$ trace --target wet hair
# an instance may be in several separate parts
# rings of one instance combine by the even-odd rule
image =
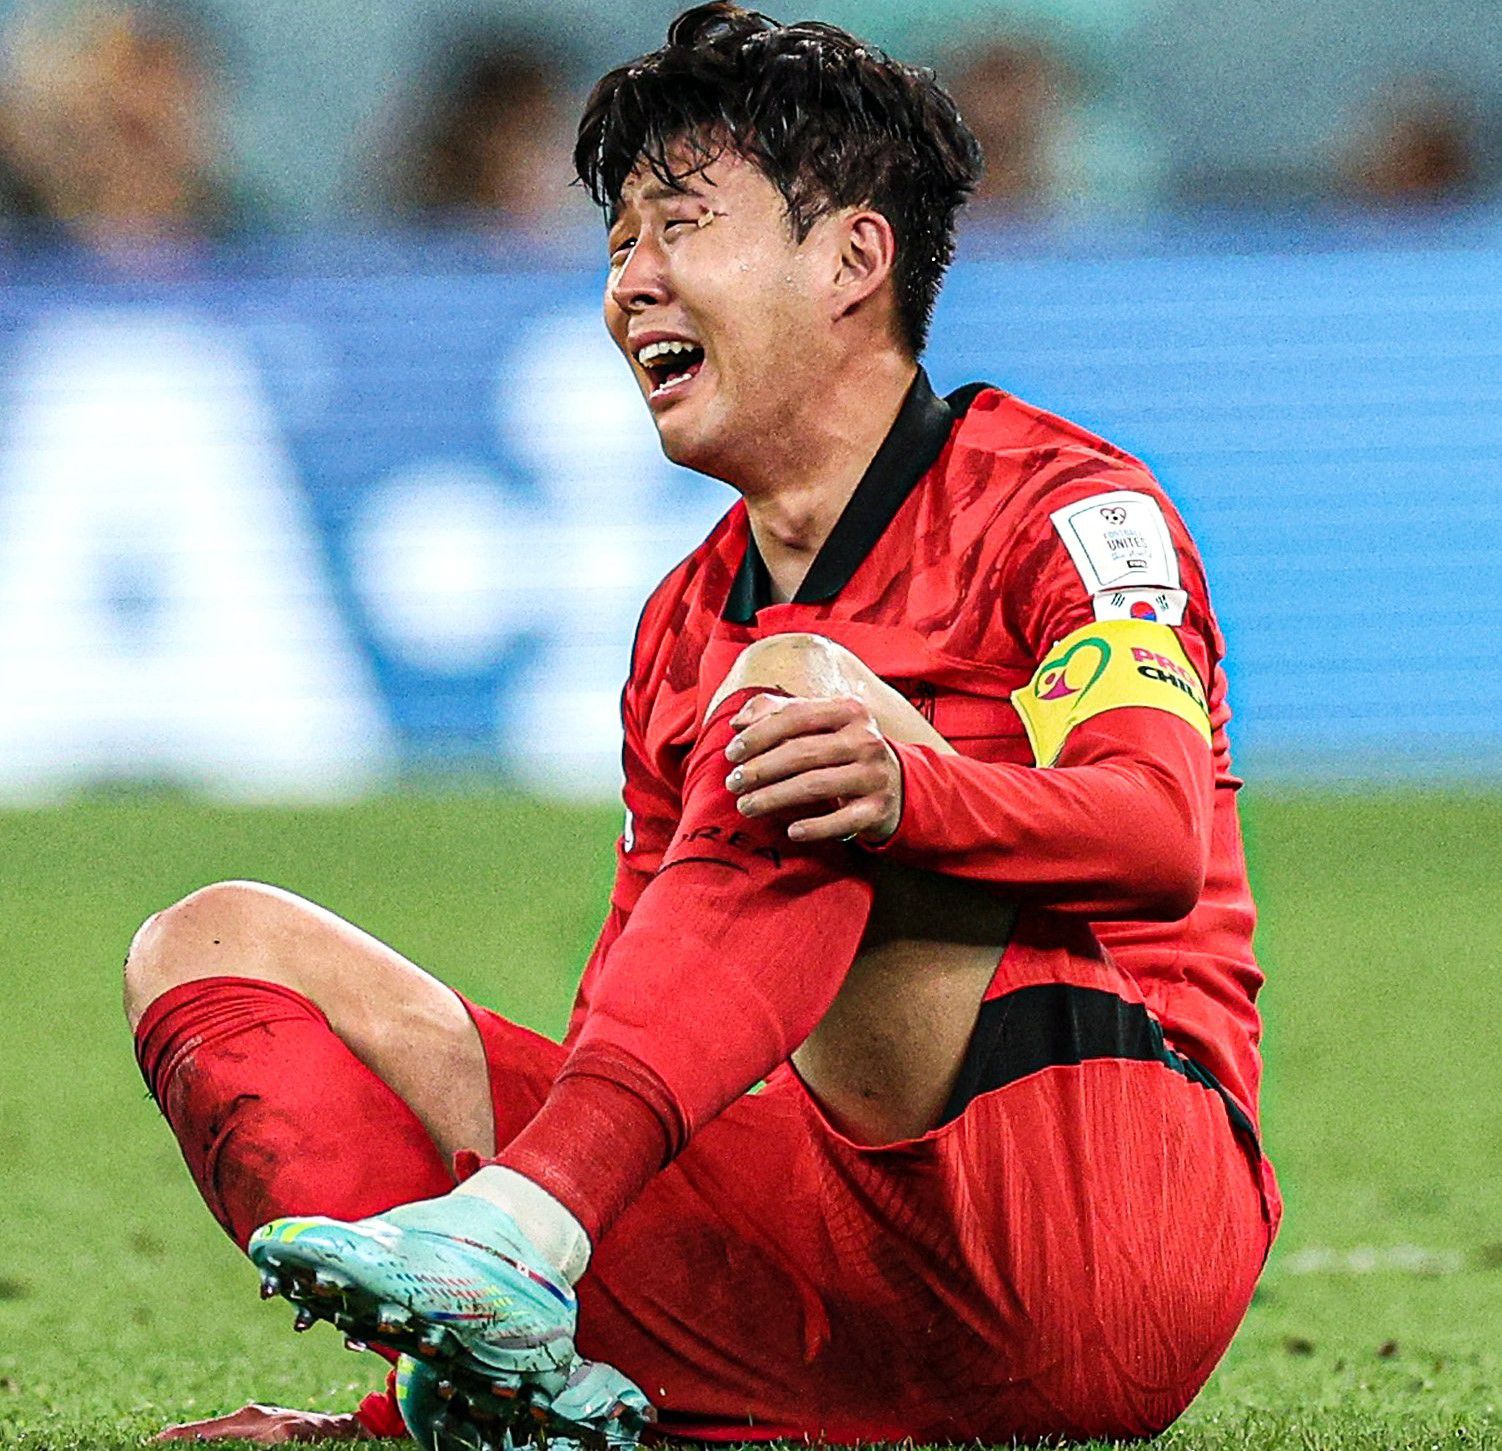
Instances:
[[[606,74],[595,86],[584,108],[574,157],[580,182],[612,222],[627,178],[643,164],[664,184],[680,189],[728,148],[754,165],[781,192],[792,237],[801,243],[821,216],[848,206],[867,206],[887,217],[896,238],[893,285],[902,340],[916,358],[924,346],[942,278],[953,257],[956,214],[979,180],[982,162],[978,143],[931,71],[903,64],[833,25],[809,21],[785,25],[722,0],[688,9],[670,24],[666,46]],[[689,165],[672,166],[669,152],[686,145]]]

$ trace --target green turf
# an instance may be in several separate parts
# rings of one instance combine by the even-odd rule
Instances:
[[[208,878],[251,875],[293,886],[365,925],[468,992],[555,1031],[602,904],[617,813],[478,796],[414,796],[324,811],[225,810],[168,799],[89,801],[55,812],[0,814],[0,944],[7,1001],[0,1037],[0,1445],[42,1449],[131,1447],[164,1422],[221,1413],[249,1399],[343,1409],[378,1378],[370,1358],[349,1355],[325,1326],[294,1340],[286,1306],[257,1301],[253,1277],[202,1211],[167,1132],[137,1079],[119,1012],[118,963],[140,917]],[[1265,1131],[1289,1200],[1285,1232],[1242,1334],[1201,1399],[1161,1444],[1178,1448],[1502,1447],[1502,1057],[1497,1044],[1502,965],[1502,797],[1251,798],[1247,811],[1261,901],[1270,1039]]]

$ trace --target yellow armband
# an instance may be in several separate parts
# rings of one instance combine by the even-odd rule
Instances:
[[[1163,710],[1189,723],[1209,742],[1211,731],[1204,689],[1173,631],[1164,624],[1141,620],[1121,619],[1095,622],[1071,633],[1050,650],[1029,684],[1010,696],[1023,721],[1038,766],[1053,765],[1070,733],[1082,723],[1112,709],[1133,706]]]

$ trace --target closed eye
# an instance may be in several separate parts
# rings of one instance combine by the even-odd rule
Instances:
[[[610,266],[618,267],[624,264],[625,257],[636,244],[638,239],[633,236],[623,238],[615,243],[610,252]],[[689,227],[697,229],[699,225],[698,218],[668,218],[661,224],[664,236],[677,228]]]

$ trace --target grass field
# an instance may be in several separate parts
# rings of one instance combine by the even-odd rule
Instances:
[[[347,1354],[326,1326],[294,1340],[286,1305],[258,1302],[254,1277],[202,1210],[168,1133],[137,1079],[119,1009],[118,964],[136,922],[193,886],[220,876],[255,876],[294,887],[358,921],[468,992],[548,1031],[560,1028],[574,975],[601,913],[616,813],[481,796],[414,796],[325,811],[232,811],[168,799],[87,801],[57,812],[0,814],[0,948],[6,992],[0,1049],[0,1446],[127,1448],[166,1422],[214,1414],[250,1399],[342,1410],[379,1379],[374,1359]],[[1176,1448],[1502,1447],[1502,798],[1458,794],[1377,798],[1252,797],[1246,807],[1263,922],[1269,1031],[1265,1134],[1288,1196],[1286,1228],[1242,1334],[1200,1400],[1160,1444]]]

